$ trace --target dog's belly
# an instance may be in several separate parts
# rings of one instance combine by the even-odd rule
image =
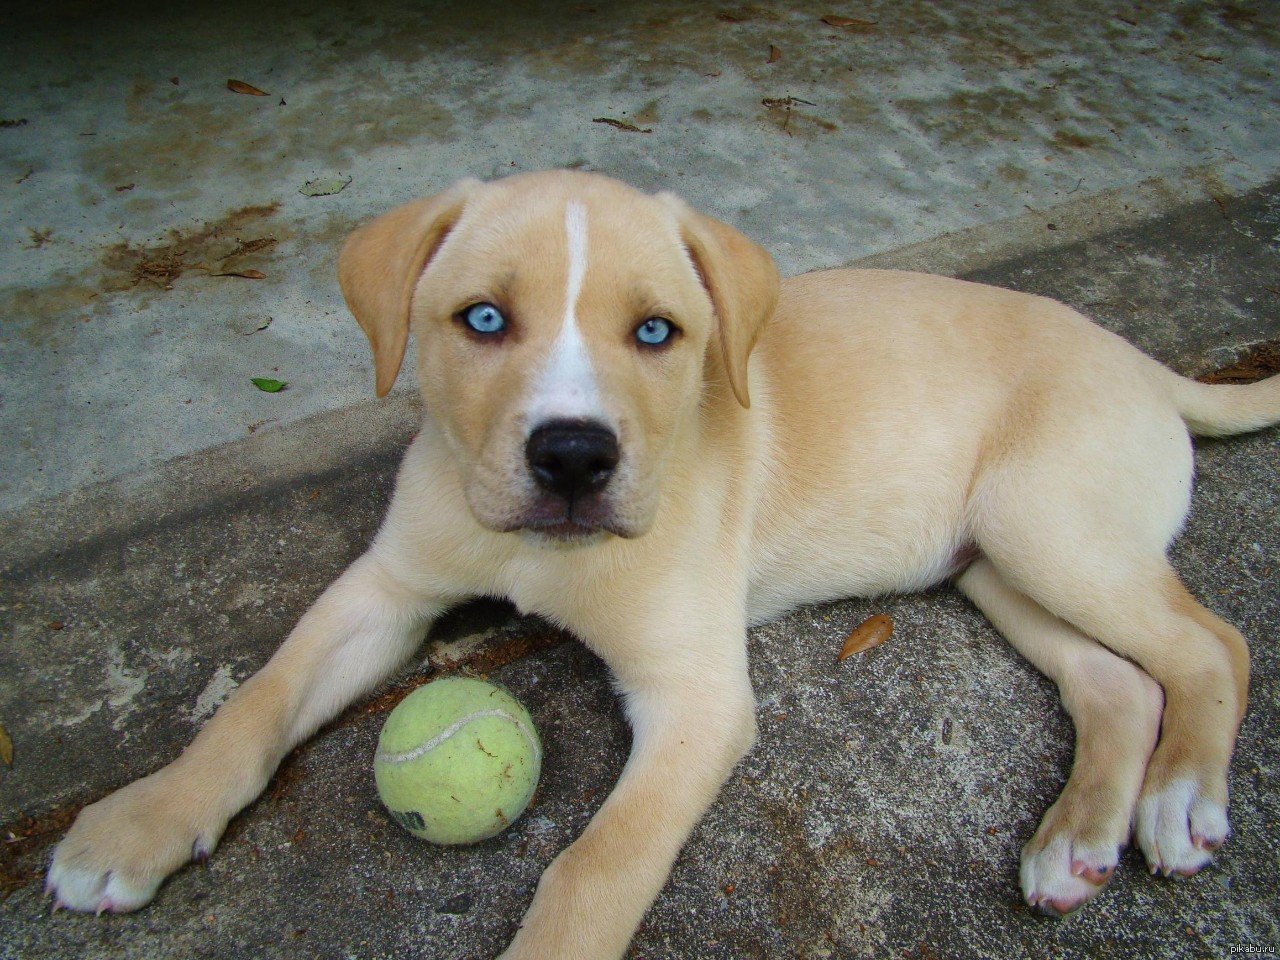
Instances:
[[[842,271],[798,278],[785,284],[778,317],[759,348],[762,387],[760,448],[764,466],[756,491],[748,613],[752,623],[768,619],[802,603],[922,589],[956,572],[971,541],[966,520],[970,493],[982,465],[989,426],[1007,404],[1007,366],[996,362],[978,320],[990,315],[982,298],[1019,303],[1030,298],[939,279],[938,302],[906,309],[899,291],[902,276],[876,272]],[[979,302],[967,308],[951,286]]]
[[[869,504],[842,502],[834,508],[818,502],[799,515],[793,513],[781,524],[764,521],[756,537],[748,602],[748,618],[752,624],[770,620],[800,605],[837,599],[919,590],[937,583],[961,569],[971,549],[963,521],[963,496],[938,496],[939,490],[918,489],[919,499],[891,504],[877,498]]]

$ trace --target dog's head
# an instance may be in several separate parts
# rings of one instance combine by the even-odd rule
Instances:
[[[373,348],[378,396],[388,393],[401,365],[411,327],[418,341],[420,391],[460,462],[468,503],[478,522],[493,530],[530,532],[562,542],[586,542],[604,534],[637,537],[650,527],[657,509],[664,467],[680,438],[693,427],[707,378],[726,380],[740,404],[748,406],[747,358],[776,303],[779,279],[769,255],[737,231],[691,210],[671,194],[649,196],[602,176],[564,171],[521,175],[489,184],[465,180],[443,194],[395,209],[354,232],[338,262],[342,291]]]

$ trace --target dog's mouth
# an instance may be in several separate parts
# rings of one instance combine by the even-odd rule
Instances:
[[[549,496],[539,497],[508,527],[509,531],[526,533],[567,544],[573,544],[596,540],[608,534],[624,537],[634,536],[618,519],[613,509],[603,496],[592,495],[571,501]]]
[[[560,541],[571,542],[595,538],[610,531],[600,525],[581,524],[571,520],[565,520],[557,523],[538,522],[526,524],[518,528],[520,531],[530,533]]]

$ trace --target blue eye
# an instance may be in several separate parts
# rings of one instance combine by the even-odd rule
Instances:
[[[462,318],[469,328],[475,332],[484,335],[491,335],[499,333],[505,329],[506,323],[505,319],[499,310],[490,303],[477,303],[465,309],[462,313]]]
[[[636,338],[640,343],[650,346],[658,346],[667,342],[675,332],[675,328],[670,321],[662,318],[650,318],[642,323],[635,331]]]

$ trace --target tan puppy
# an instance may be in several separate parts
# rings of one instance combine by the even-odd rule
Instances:
[[[1249,656],[1242,636],[1191,598],[1164,557],[1190,506],[1192,453],[1187,430],[1218,435],[1280,421],[1280,377],[1250,387],[1206,386],[1182,379],[1058,302],[954,280],[902,272],[827,271],[780,282],[768,254],[744,237],[665,194],[651,198],[601,176],[559,172],[472,183],[391,212],[353,234],[338,265],[344,295],[372,344],[379,395],[392,387],[413,328],[426,420],[406,456],[388,516],[372,547],[315,603],[268,665],[239,688],[176,762],[85,809],[55,853],[47,884],[64,906],[85,911],[129,911],[148,903],[167,874],[213,850],[229,819],[257,796],[286,752],[405,661],[437,614],[473,594],[501,595],[574,631],[612,667],[635,732],[632,756],[615,790],[580,837],[547,870],[507,958],[618,958],[690,832],[752,740],[755,724],[745,645],[746,627],[804,602],[922,588],[951,576],[1023,655],[1056,681],[1079,737],[1073,775],[1023,853],[1022,884],[1029,903],[1064,913],[1094,896],[1108,878],[1132,827],[1153,871],[1193,874],[1227,837],[1227,767],[1245,704]]]

